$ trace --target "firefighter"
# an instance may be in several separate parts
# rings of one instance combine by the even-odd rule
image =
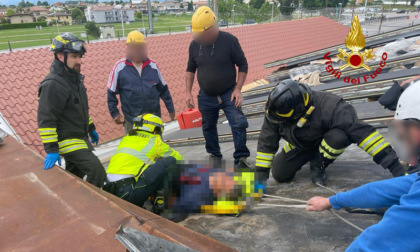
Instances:
[[[153,212],[159,214],[162,212],[164,204],[164,179],[169,169],[176,169],[176,162],[184,158],[179,153],[168,146],[161,138],[164,128],[161,118],[152,114],[145,114],[134,118],[133,123],[133,129],[121,141],[115,153],[111,159],[107,171],[107,178],[109,182],[103,187],[103,189],[121,198],[141,207],[151,194],[155,193],[153,205]]]
[[[132,121],[136,116],[147,113],[151,113],[161,117],[160,99],[163,100],[168,111],[171,120],[175,119],[175,110],[171,94],[156,62],[148,58],[147,47],[147,43],[143,34],[138,31],[133,31],[128,34],[126,42],[126,58],[119,60],[114,66],[110,73],[107,86],[107,94],[108,106],[110,114],[116,124],[123,124],[127,134],[132,128]],[[117,95],[119,95],[123,115],[121,115],[118,105],[118,100]]]
[[[98,158],[92,153],[93,147],[89,141],[88,136],[90,136],[92,143],[99,143],[99,137],[96,131],[93,121],[89,115],[88,99],[84,82],[84,76],[80,74],[81,70],[82,58],[86,51],[84,42],[71,33],[65,33],[56,37],[52,42],[51,49],[54,53],[55,58],[52,63],[49,74],[44,79],[39,86],[38,91],[38,98],[39,102],[37,118],[40,136],[46,153],[47,153],[44,163],[44,170],[52,168],[57,161],[61,166],[61,160],[60,155],[62,155],[66,163],[66,170],[81,178],[87,175],[87,181],[92,184],[99,187],[103,185],[105,177],[105,170]]]
[[[258,141],[256,164],[256,169],[258,180],[265,181],[269,176],[270,168],[274,178],[277,182],[287,182],[293,179],[296,173],[305,163],[310,162],[311,178],[314,184],[326,184],[327,178],[325,170],[337,157],[341,155],[350,144],[355,143],[372,157],[375,162],[391,172],[395,176],[402,176],[406,172],[398,160],[397,155],[390,145],[376,129],[358,119],[355,109],[341,98],[328,92],[313,91],[306,85],[290,80],[286,80],[279,83],[270,94],[266,104],[265,118]],[[280,153],[275,155],[279,148],[279,142],[282,137],[287,141]],[[261,183],[261,189],[265,190],[265,184]]]

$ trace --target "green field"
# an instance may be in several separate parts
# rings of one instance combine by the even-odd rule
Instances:
[[[37,30],[34,28],[14,29],[8,30],[0,30],[0,50],[5,50],[9,48],[8,41],[10,42],[12,49],[24,47],[46,45],[50,44],[50,38],[54,38],[58,33],[56,25],[49,27],[45,27],[41,30]],[[155,16],[154,21],[154,29],[156,33],[165,33],[169,32],[169,26],[172,32],[185,31],[187,26],[189,26],[191,22],[191,15],[181,15],[177,16],[173,15],[161,15],[159,16]],[[73,25],[69,26],[59,26],[59,32],[72,32],[79,36],[81,32],[85,32],[84,25]],[[141,20],[134,22],[132,22],[128,25],[124,24],[125,32],[125,36],[130,31],[139,28],[143,28],[143,22]],[[115,27],[115,31],[122,37],[122,28],[121,23],[112,23]],[[144,26],[148,31],[148,19],[144,15]]]

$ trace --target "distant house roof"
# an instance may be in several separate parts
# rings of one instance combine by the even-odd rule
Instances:
[[[109,11],[114,9],[114,6],[108,5],[93,5],[95,6],[91,6],[91,11]]]
[[[61,2],[57,2],[57,3],[51,5],[54,6],[64,6],[65,4]]]
[[[9,16],[9,17],[20,16],[29,16],[33,17],[33,15],[28,13],[17,13],[19,14],[14,14]]]
[[[45,16],[47,16],[47,17],[62,16],[71,16],[71,14],[67,13],[51,13]]]
[[[249,68],[246,83],[251,83],[266,77],[273,70],[263,68],[265,63],[307,53],[342,43],[350,29],[326,17],[317,17],[306,19],[230,28],[223,30],[233,34],[238,38],[248,60]],[[48,48],[39,49],[25,50],[0,54],[0,107],[0,111],[24,143],[43,154],[43,147],[37,129],[36,111],[37,107],[37,86],[48,73],[50,64],[54,57]],[[87,50],[82,67],[82,73],[86,76],[85,83],[89,95],[90,114],[97,128],[101,142],[109,141],[125,135],[122,126],[114,123],[107,108],[106,85],[109,73],[115,63],[125,55],[125,41],[110,41],[99,43],[92,43],[87,45]],[[188,48],[192,38],[190,33],[184,33],[173,35],[147,37],[150,58],[155,60],[159,66],[171,92],[177,113],[181,113],[185,108],[185,86],[184,77],[188,56]],[[169,120],[168,114],[162,103],[163,121]],[[198,91],[198,84],[194,83],[193,93]],[[26,64],[34,61],[38,64]]]
[[[31,12],[35,12],[48,11],[48,9],[44,7],[40,6],[33,6],[29,8],[30,13]]]

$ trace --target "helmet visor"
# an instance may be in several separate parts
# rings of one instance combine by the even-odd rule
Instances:
[[[85,46],[85,42],[80,40],[81,41],[75,41],[71,42],[71,46],[72,50],[81,52],[85,52],[86,51]]]

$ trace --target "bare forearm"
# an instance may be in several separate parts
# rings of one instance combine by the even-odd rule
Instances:
[[[239,90],[241,90],[245,82],[247,75],[247,73],[243,72],[238,72],[238,75],[236,87]]]
[[[185,77],[186,85],[186,90],[187,94],[191,94],[193,84],[195,75],[195,73],[187,72],[186,73]]]

